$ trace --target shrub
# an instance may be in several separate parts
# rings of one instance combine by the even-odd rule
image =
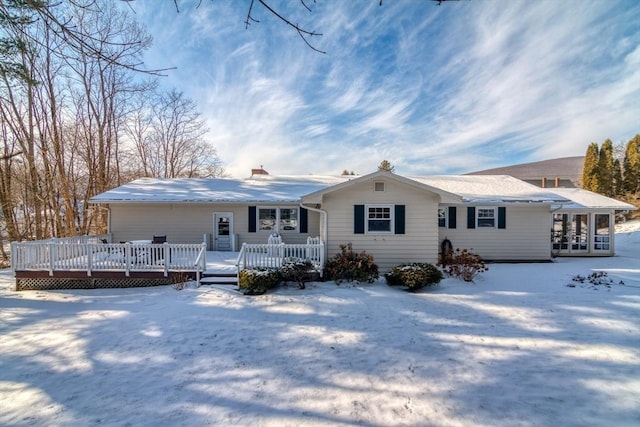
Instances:
[[[249,269],[244,269],[240,271],[239,276],[238,285],[245,295],[259,295],[264,293],[268,290],[273,288],[279,284],[281,280],[281,276],[279,270],[277,269],[261,267]]]
[[[282,279],[286,281],[295,281],[300,289],[305,289],[305,282],[308,281],[309,273],[313,271],[314,267],[311,260],[294,257],[289,257],[284,259],[281,271]]]
[[[325,273],[328,280],[333,280],[339,283],[343,281],[355,281],[373,283],[379,276],[378,267],[375,263],[372,255],[368,254],[364,251],[360,253],[353,252],[351,243],[344,245],[340,245],[341,252],[326,262],[325,269]]]
[[[456,277],[468,282],[473,282],[477,275],[488,270],[484,261],[480,256],[466,249],[460,249],[458,248],[453,251],[441,255],[438,265],[442,267],[445,274]]]
[[[392,268],[390,273],[384,274],[388,285],[393,286],[406,286],[409,291],[414,292],[424,287],[437,285],[443,279],[443,274],[434,265],[427,263],[413,263],[409,264],[402,264]]]

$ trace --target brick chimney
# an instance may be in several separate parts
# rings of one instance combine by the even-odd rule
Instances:
[[[260,167],[261,168],[257,168],[251,169],[251,175],[269,175],[269,173],[265,170],[264,169],[262,164]]]

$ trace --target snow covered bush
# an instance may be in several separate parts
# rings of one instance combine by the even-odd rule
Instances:
[[[296,257],[289,257],[284,259],[282,267],[280,271],[281,272],[282,280],[287,281],[295,281],[300,289],[305,289],[305,282],[309,281],[310,275],[314,271],[314,266],[310,260]]]
[[[325,273],[328,280],[333,280],[339,283],[343,281],[355,281],[373,283],[379,276],[379,272],[377,264],[375,264],[373,256],[364,251],[360,253],[353,252],[352,245],[353,244],[349,243],[345,245],[340,245],[340,252],[326,262],[325,269]]]
[[[473,282],[474,280],[479,274],[488,270],[484,261],[479,255],[474,253],[470,250],[457,248],[453,251],[449,252],[440,258],[438,265],[441,266],[445,274],[461,279],[468,282]]]
[[[281,280],[281,275],[279,269],[260,267],[249,269],[244,269],[240,271],[239,276],[238,285],[245,295],[259,295],[264,293],[268,290],[273,288],[279,284]]]
[[[384,275],[389,286],[406,286],[408,291],[414,292],[426,286],[435,286],[442,280],[443,276],[442,272],[434,265],[427,263],[413,263],[409,264],[402,264],[392,268],[391,272]]]

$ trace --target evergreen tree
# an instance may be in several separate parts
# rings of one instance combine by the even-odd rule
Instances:
[[[614,195],[614,169],[613,146],[611,140],[607,139],[602,145],[600,149],[597,176],[598,174],[598,193],[611,197]]]
[[[392,173],[395,171],[395,167],[391,165],[391,164],[389,161],[385,160],[383,160],[378,167],[378,170],[381,171],[387,171]]]
[[[582,183],[582,187],[587,190],[597,192],[598,190],[598,177],[599,155],[598,143],[591,143],[588,148],[585,157],[583,169]]]
[[[616,158],[613,164],[613,196],[620,196],[624,194],[623,185],[622,169],[620,160]]]
[[[634,194],[640,192],[640,133],[627,143],[623,166],[623,194]]]

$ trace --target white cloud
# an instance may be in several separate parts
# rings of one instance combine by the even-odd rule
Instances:
[[[260,22],[245,30],[246,5],[235,2],[203,3],[198,10],[186,10],[177,17],[171,5],[160,8],[140,0],[137,13],[146,17],[157,43],[147,60],[155,64],[180,66],[162,84],[173,85],[198,101],[211,130],[210,137],[231,174],[244,177],[251,167],[262,165],[280,174],[303,173],[339,173],[344,169],[365,173],[374,170],[382,159],[388,159],[406,174],[459,172],[559,156],[583,154],[589,142],[629,138],[639,131],[640,34],[632,28],[640,13],[640,6],[634,2],[517,2],[498,0],[491,2],[456,2],[441,5],[364,2],[316,3],[313,12],[300,11],[298,3],[278,5],[308,27],[325,33],[312,43],[328,52],[325,56],[309,50],[294,32],[263,11],[259,12]]]

